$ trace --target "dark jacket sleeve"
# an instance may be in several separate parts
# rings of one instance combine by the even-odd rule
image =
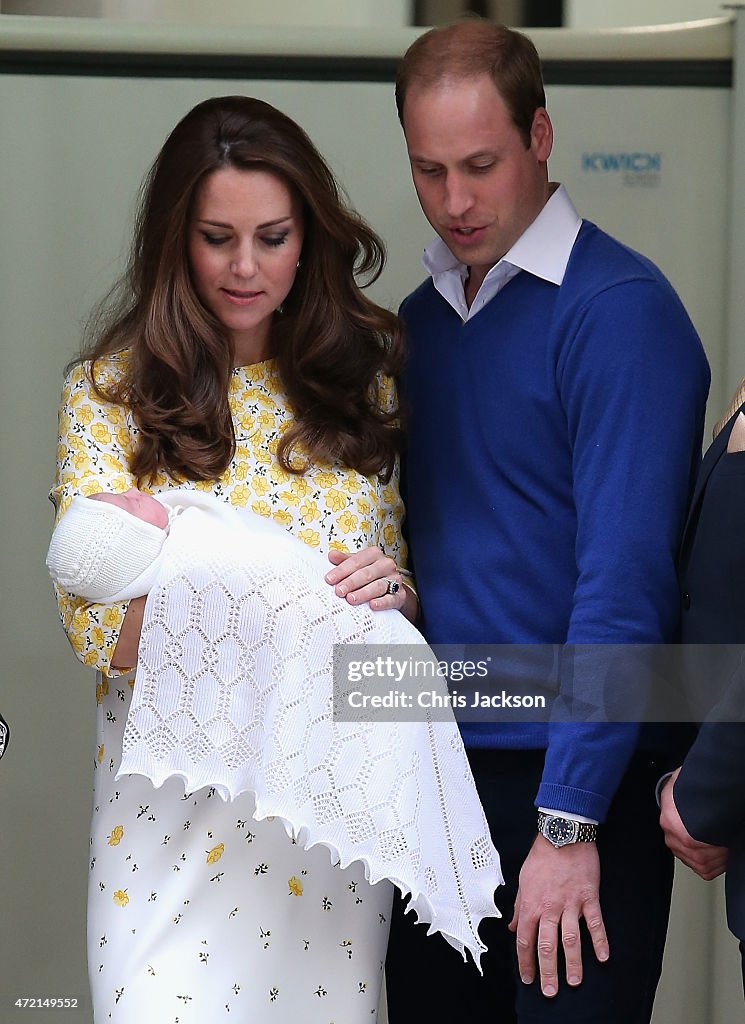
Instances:
[[[684,762],[674,788],[675,802],[684,824],[694,840],[728,847],[745,826],[745,721],[743,717],[743,689],[738,685],[736,693],[730,695],[729,721],[708,721],[703,724]],[[739,709],[738,721],[734,719]]]

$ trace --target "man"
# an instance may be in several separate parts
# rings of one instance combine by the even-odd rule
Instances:
[[[740,942],[745,987],[745,698],[740,647],[733,647],[734,663],[740,663],[714,712],[702,726],[680,769],[673,774],[661,791],[661,821],[667,845],[679,859],[707,881],[726,871],[726,900],[728,925]],[[742,645],[745,631],[745,588],[743,584],[743,560],[742,519],[745,508],[745,407],[741,404],[745,395],[741,387],[723,427],[706,453],[698,477],[681,551],[683,606],[681,636],[684,643]],[[710,658],[704,653],[707,671],[696,675],[710,687]],[[688,649],[693,660],[697,650]]]
[[[424,252],[429,278],[401,305],[411,344],[405,386],[409,416],[407,515],[426,638],[434,644],[654,643],[671,640],[679,614],[675,557],[700,440],[709,375],[699,339],[670,285],[653,265],[578,217],[564,188],[549,182],[547,168],[553,138],[536,51],[527,37],[477,19],[427,32],[406,53],[397,78],[397,101],[416,189],[423,211],[439,237]],[[391,1024],[417,1016],[434,1021],[596,1021],[638,1024],[649,1019],[660,967],[670,896],[672,862],[659,833],[653,790],[659,770],[655,750],[635,725],[485,723],[463,726],[464,737],[508,885],[496,894],[517,943],[502,921],[487,921],[483,978],[399,917],[394,924],[386,969]]]

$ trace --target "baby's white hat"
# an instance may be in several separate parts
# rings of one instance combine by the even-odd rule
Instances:
[[[53,531],[46,562],[50,575],[64,590],[95,602],[112,602],[146,594],[150,588],[154,565],[167,537],[167,531],[141,520],[118,506],[76,495]]]

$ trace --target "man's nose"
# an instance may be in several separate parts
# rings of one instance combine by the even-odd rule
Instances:
[[[445,190],[445,204],[447,215],[455,219],[462,216],[473,206],[473,195],[466,179],[461,175],[449,175],[446,181]]]

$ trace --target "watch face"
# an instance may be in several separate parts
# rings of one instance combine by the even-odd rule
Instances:
[[[577,829],[577,823],[573,821],[557,817],[549,817],[546,822],[544,830],[545,837],[556,846],[561,846],[569,844],[575,840]]]

